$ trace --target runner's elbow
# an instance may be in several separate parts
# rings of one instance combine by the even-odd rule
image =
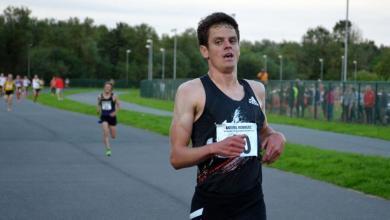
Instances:
[[[183,164],[182,163],[176,154],[175,156],[174,153],[171,153],[170,158],[170,162],[172,167],[176,170],[178,170],[184,168]]]
[[[179,162],[171,153],[170,160],[171,166],[176,170],[183,168],[181,167]]]

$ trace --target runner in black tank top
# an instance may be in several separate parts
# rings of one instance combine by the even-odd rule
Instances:
[[[257,124],[258,134],[264,123],[264,116],[259,107],[258,101],[247,81],[243,80],[238,81],[244,87],[245,95],[242,100],[238,101],[234,100],[227,96],[221,91],[217,87],[210,79],[208,75],[201,77],[201,79],[206,95],[206,103],[203,113],[199,119],[194,123],[191,138],[193,146],[196,147],[202,146],[212,142],[216,142],[216,124],[221,124],[224,122],[231,122],[235,123],[244,122],[251,122]],[[208,192],[219,193],[223,193],[231,194],[244,192],[261,183],[261,165],[258,158],[254,157],[220,158],[215,156],[198,165],[199,172],[197,178],[198,188]],[[259,145],[262,140],[258,140]],[[234,171],[240,170],[239,173]]]
[[[283,150],[285,141],[283,134],[276,132],[268,126],[265,113],[263,111],[265,99],[265,88],[261,83],[249,80],[237,80],[237,66],[240,54],[238,25],[234,18],[224,13],[213,13],[200,21],[197,31],[200,51],[202,56],[207,62],[209,71],[206,76],[185,82],[178,89],[176,94],[174,111],[170,133],[171,146],[170,161],[173,167],[177,169],[194,166],[198,166],[197,183],[191,205],[190,219],[203,220],[225,220],[229,219],[240,220],[261,220],[266,219],[266,215],[262,189],[262,172],[261,163],[271,163],[278,159]],[[265,150],[262,156],[260,148]],[[187,146],[192,140],[192,147]]]
[[[102,94],[100,94],[98,98],[97,111],[100,116],[100,120],[98,121],[102,124],[103,132],[103,140],[105,147],[106,153],[105,151],[106,156],[111,156],[112,150],[109,141],[109,136],[114,139],[116,136],[116,128],[117,120],[116,113],[119,109],[119,101],[112,91],[113,89],[113,85],[107,81],[104,86],[104,90]]]
[[[203,217],[207,216],[211,219],[217,219],[240,218],[241,215],[253,212],[252,210],[256,209],[257,217],[263,213],[265,219],[265,210],[261,186],[262,178],[261,164],[259,158],[255,157],[246,157],[222,158],[215,156],[198,165],[197,184],[196,191],[192,202],[191,213],[204,209]],[[232,99],[223,93],[211,80],[208,75],[200,78],[205,91],[206,97],[205,107],[201,116],[193,125],[192,135],[191,136],[193,147],[197,147],[216,142],[216,124],[221,124],[225,122],[240,123],[247,122],[256,123],[258,134],[263,126],[264,120],[264,115],[260,109],[260,105],[248,83],[246,80],[240,80],[239,83],[243,86],[245,94],[241,101],[237,101]],[[261,141],[258,135],[258,144],[260,145]],[[260,146],[253,146],[258,148],[260,153]]]

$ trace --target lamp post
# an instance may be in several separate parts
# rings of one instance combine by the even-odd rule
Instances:
[[[162,54],[162,74],[161,78],[164,79],[165,77],[165,50],[164,48],[160,48],[160,50]]]
[[[357,62],[355,59],[353,62],[355,68],[354,71],[354,81],[356,81],[357,77]]]
[[[349,0],[347,0],[346,14],[345,29],[345,33],[344,46],[345,44],[344,53],[344,74],[343,81],[346,81],[347,79],[347,75],[348,57],[348,38],[349,32],[348,23],[349,5]]]
[[[341,56],[341,83],[343,81],[344,77],[344,56]]]
[[[28,45],[27,58],[27,73],[29,80],[30,78],[30,50],[32,46],[32,44],[30,44]]]
[[[267,71],[267,55],[263,55],[264,61],[264,69],[266,73]]]
[[[153,41],[150,39],[149,39],[145,42],[147,42],[146,48],[150,49],[149,50],[148,57],[148,80],[152,80],[153,78]]]
[[[320,65],[320,78],[322,82],[323,80],[323,62],[324,62],[323,58],[321,58],[319,59]]]
[[[126,51],[126,85],[128,89],[129,85],[129,71],[128,73],[129,65],[129,55],[131,52],[130,48],[129,50],[128,48]]]
[[[282,82],[283,76],[283,57],[284,56],[280,55],[278,57],[280,61],[280,84]]]
[[[173,79],[176,79],[176,61],[177,57],[176,59],[177,43],[177,29],[175,28],[171,30],[174,34],[174,47],[173,62]]]

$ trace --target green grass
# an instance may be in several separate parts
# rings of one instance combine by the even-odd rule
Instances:
[[[284,152],[279,160],[271,166],[271,167],[294,173],[299,174],[319,180],[328,182],[333,184],[363,192],[369,194],[376,195],[390,200],[390,158],[386,158],[373,156],[364,156],[359,154],[336,152],[338,151],[325,150],[312,147],[288,143]]]
[[[140,93],[139,89],[132,89],[128,92],[124,93],[119,96],[122,101],[129,102],[157,109],[168,111],[173,111],[174,103],[173,101],[170,101],[155,99],[144,98],[140,97]]]
[[[370,156],[319,149],[314,147],[300,145],[288,143],[284,153],[278,161],[274,164],[271,167],[306,176],[317,180],[324,181],[344,187],[360,191],[369,194],[375,195],[386,199],[390,199],[390,158],[386,158]],[[118,117],[120,123],[140,128],[159,133],[163,135],[168,135],[171,121],[171,117],[163,117],[123,110],[119,110]],[[96,110],[95,106],[84,104],[67,99],[60,102],[54,97],[43,93],[38,102],[53,107],[86,114],[91,115],[96,115]]]
[[[378,125],[378,126],[373,125],[361,124],[350,123],[350,124],[339,122],[330,122],[311,119],[291,118],[287,116],[276,115],[272,114],[267,114],[268,121],[272,123],[293,125],[296,126],[308,128],[325,131],[329,131],[339,133],[361,136],[376,138],[386,140],[390,140],[390,126],[382,126]]]
[[[144,129],[150,131],[156,132],[164,135],[168,135],[170,131],[165,127],[170,124],[172,118],[168,117],[162,117],[149,114],[140,113],[126,110],[120,110],[118,113],[118,120],[123,124],[130,125],[135,127]],[[96,110],[96,106],[91,105],[78,102],[71,100],[66,98],[67,95],[86,92],[96,91],[96,89],[76,89],[65,91],[65,99],[62,101],[58,101],[55,96],[51,96],[50,94],[41,94],[38,99],[38,103],[56,108],[70,111],[77,112],[98,117]]]
[[[287,116],[283,116],[274,114],[267,114],[268,120],[271,123],[292,125],[302,127],[325,131],[329,131],[339,133],[376,138],[386,140],[390,140],[390,126],[380,126],[361,124],[357,124],[337,122],[330,122],[318,120],[311,119],[293,118]],[[145,98],[140,97],[139,90],[133,89],[128,92],[121,95],[121,100],[124,101],[133,103],[162,110],[171,111],[173,110],[174,102],[172,101],[168,101],[155,99]]]

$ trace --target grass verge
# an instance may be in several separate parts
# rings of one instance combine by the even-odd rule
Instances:
[[[287,143],[285,151],[279,160],[271,166],[271,167],[298,174],[322,181],[324,181],[344,187],[349,188],[369,194],[375,195],[386,199],[390,199],[390,158],[386,158],[333,151],[320,149],[313,147]],[[140,128],[159,133],[163,135],[168,135],[171,118],[152,115],[123,110],[118,113],[118,118],[120,123]],[[96,115],[96,109],[94,106],[81,103],[66,99],[60,102],[54,97],[47,94],[42,94],[38,102],[42,104],[61,109],[92,115]],[[65,94],[69,95],[70,91]],[[123,100],[122,94],[121,99]]]
[[[268,120],[269,122],[279,124],[284,124],[291,125],[308,128],[325,131],[329,131],[339,133],[376,138],[386,140],[390,140],[390,126],[379,126],[362,124],[335,122],[330,122],[318,120],[310,119],[294,118],[273,114],[267,114]],[[121,95],[121,101],[129,102],[149,107],[168,111],[172,111],[174,106],[174,101],[168,101],[155,99],[145,98],[140,97],[139,90],[133,89],[128,92]]]

